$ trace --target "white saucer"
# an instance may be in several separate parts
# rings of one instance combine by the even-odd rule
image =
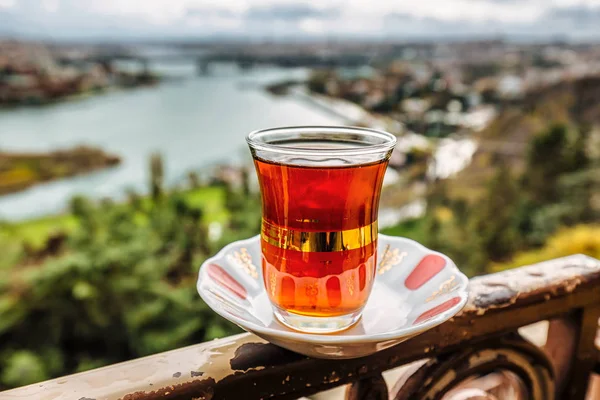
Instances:
[[[257,335],[274,344],[305,355],[320,358],[354,358],[368,355],[395,345],[444,322],[459,312],[464,306],[468,298],[468,279],[447,256],[430,250],[412,240],[379,234],[378,245],[378,269],[373,289],[360,321],[346,331],[330,334],[312,334],[295,331],[281,324],[274,316],[263,282],[259,236],[229,244],[215,256],[205,261],[201,266],[197,286],[200,296],[215,312],[244,329]]]

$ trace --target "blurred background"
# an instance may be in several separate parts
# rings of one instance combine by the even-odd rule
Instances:
[[[218,3],[199,0],[0,0],[0,390],[229,335],[239,330],[211,312],[195,292],[198,265],[229,242],[259,233],[260,205],[253,168],[243,137],[252,130],[287,125],[361,125],[388,130],[399,137],[384,184],[379,223],[384,233],[413,238],[452,257],[463,271],[473,276],[576,253],[600,256],[600,0],[424,0],[417,2],[360,1],[224,0]]]

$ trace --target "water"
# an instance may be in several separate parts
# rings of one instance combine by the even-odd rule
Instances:
[[[96,198],[109,197],[118,198],[129,188],[145,192],[148,180],[148,160],[151,152],[160,151],[165,159],[167,182],[173,182],[182,178],[188,170],[203,168],[218,162],[243,162],[249,157],[244,138],[249,131],[279,126],[302,125],[337,125],[345,123],[342,119],[292,98],[272,96],[256,85],[288,78],[303,78],[308,72],[301,69],[289,70],[262,68],[243,73],[232,65],[215,66],[212,76],[196,77],[193,63],[176,65],[152,65],[153,69],[182,80],[169,81],[156,87],[114,92],[81,100],[44,107],[0,111],[0,148],[6,151],[35,150],[44,151],[84,144],[96,146],[122,157],[122,164],[109,170],[35,186],[25,191],[0,197],[0,219],[17,220],[63,211],[73,195],[81,194]]]

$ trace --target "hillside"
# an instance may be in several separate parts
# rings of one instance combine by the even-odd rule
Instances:
[[[470,200],[476,200],[485,188],[485,183],[489,180],[498,164],[502,161],[517,173],[522,171],[529,143],[536,134],[552,123],[565,123],[574,129],[592,130],[592,140],[600,134],[600,77],[588,77],[577,80],[562,82],[556,85],[530,92],[521,100],[512,104],[505,105],[496,120],[487,128],[478,134],[479,146],[471,164],[454,178],[450,190],[452,195]]]

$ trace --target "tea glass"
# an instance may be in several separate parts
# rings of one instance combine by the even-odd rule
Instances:
[[[358,321],[371,292],[376,273],[378,228],[377,223],[380,194],[389,159],[396,143],[395,135],[385,132],[367,128],[306,126],[268,129],[250,133],[247,138],[258,178],[262,201],[261,247],[264,284],[276,318],[285,325],[295,330],[310,333],[329,333],[344,330]]]

